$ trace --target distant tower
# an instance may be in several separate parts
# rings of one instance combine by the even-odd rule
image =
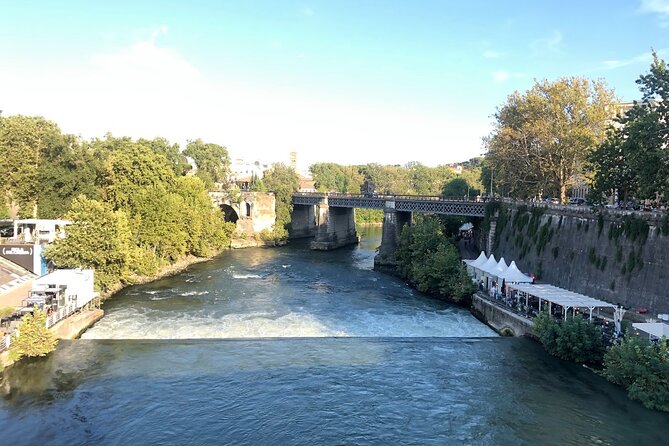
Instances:
[[[293,170],[297,172],[297,152],[295,151],[291,152],[290,151],[289,157],[290,155],[290,165]]]

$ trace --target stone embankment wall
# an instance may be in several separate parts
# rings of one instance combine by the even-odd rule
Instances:
[[[663,235],[661,219],[647,217],[615,215],[604,212],[600,215],[591,211],[536,209],[521,207],[505,207],[500,210],[492,250],[498,260],[502,255],[508,263],[514,259],[520,269],[528,273],[535,273],[540,281],[632,308],[645,306],[649,311],[649,316],[656,317],[658,313],[669,313],[669,236]]]
[[[505,336],[523,336],[528,335],[533,336],[534,334],[532,330],[533,324],[530,320],[515,314],[509,310],[497,305],[482,298],[477,295],[472,295],[472,301],[471,312],[475,317],[488,325],[495,330],[499,334]]]

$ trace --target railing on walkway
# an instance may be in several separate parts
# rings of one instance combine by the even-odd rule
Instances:
[[[3,336],[0,339],[0,352],[2,352],[9,349],[9,348],[11,344],[11,335],[8,334]]]
[[[60,308],[56,311],[52,313],[47,316],[46,325],[48,329],[63,319],[69,316],[78,310],[74,304],[71,304],[64,307]]]

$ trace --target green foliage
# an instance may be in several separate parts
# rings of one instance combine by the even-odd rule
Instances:
[[[479,195],[474,193],[474,189],[465,178],[458,177],[451,180],[444,184],[442,191],[442,195],[446,197],[450,197],[461,198],[470,196],[475,195]]]
[[[1,202],[8,202],[19,207],[19,216],[32,217],[36,216],[36,207],[41,186],[41,180],[39,176],[39,168],[42,158],[56,148],[64,145],[63,136],[56,124],[41,117],[16,115],[7,117],[0,117],[0,180]]]
[[[581,317],[570,317],[563,321],[556,321],[547,312],[543,313],[534,318],[534,332],[549,353],[562,359],[582,363],[600,363],[604,353],[604,344],[600,329]]]
[[[384,219],[384,213],[382,209],[366,209],[363,208],[359,209],[355,209],[355,224],[363,224],[382,223]]]
[[[476,290],[461,263],[459,253],[457,249],[444,234],[438,218],[426,217],[412,226],[405,226],[401,234],[398,252],[398,265],[399,273],[414,284],[419,291],[441,296],[455,302],[467,301]]]
[[[559,248],[560,247],[556,246],[552,248],[552,254],[554,259],[558,259],[557,258],[559,254]]]
[[[524,93],[514,92],[495,114],[495,127],[492,133],[485,141],[488,151],[486,160],[494,174],[498,187],[515,197],[526,198],[549,194],[560,198],[563,203],[566,199],[568,189],[575,175],[581,172],[585,156],[604,139],[612,105],[615,101],[614,95],[603,82],[572,77],[559,79],[553,82],[536,82],[532,88]]]
[[[7,306],[3,307],[0,307],[0,318],[4,318],[9,316],[15,312],[16,308],[11,306]]]
[[[230,161],[228,152],[226,148],[216,144],[203,142],[200,138],[193,141],[189,141],[183,154],[192,158],[197,166],[196,176],[200,177],[208,189],[213,189],[214,183],[221,183],[227,181],[227,176],[229,172]]]
[[[605,141],[587,158],[594,173],[592,199],[601,200],[606,196],[611,196],[617,191],[619,197],[624,201],[634,198],[638,200],[648,199],[654,200],[658,197],[665,202],[669,196],[669,184],[666,180],[669,176],[669,154],[666,149],[669,133],[669,70],[665,62],[654,52],[649,74],[640,76],[637,82],[643,95],[642,101],[638,102],[623,115],[616,119],[618,125],[612,126]]]
[[[550,241],[553,235],[553,230],[551,227],[551,222],[550,220],[542,226],[538,234],[535,248],[536,248],[537,255],[540,255],[544,248]]]
[[[0,202],[19,206],[21,215],[32,215],[35,209],[39,217],[72,219],[75,224],[67,229],[67,239],[59,239],[47,249],[45,255],[61,267],[83,267],[96,269],[96,286],[106,291],[120,282],[130,282],[134,274],[153,274],[157,268],[188,254],[207,256],[228,245],[235,225],[225,223],[220,212],[213,208],[204,183],[199,178],[182,176],[190,167],[176,144],[170,144],[163,138],[134,141],[130,138],[116,138],[109,134],[86,143],[71,135],[62,135],[56,125],[39,117],[14,116],[0,119],[0,187],[5,192]],[[224,148],[197,140],[189,144],[189,154],[199,161],[207,181],[224,179],[228,163],[227,152]]]
[[[648,340],[628,334],[621,342],[610,347],[604,357],[604,368],[602,374],[606,379],[627,389],[629,397],[640,402],[647,408],[656,410],[669,411],[669,345],[666,338],[655,344],[651,344]]]
[[[327,192],[350,193],[357,194],[361,192],[361,188],[365,179],[357,166],[344,166],[333,163],[317,163],[310,166],[310,171],[315,182],[315,186],[319,192]]]
[[[618,248],[617,246],[615,258],[616,263],[620,263],[622,261],[623,257],[623,250],[622,246],[619,246]]]
[[[288,231],[291,222],[292,202],[292,196],[299,188],[299,176],[292,168],[280,163],[273,165],[271,169],[264,173],[264,182],[267,188],[275,194],[276,204],[276,221],[274,230],[275,238],[279,240],[288,238]]]
[[[125,211],[115,211],[107,204],[81,196],[73,201],[71,210],[66,217],[75,223],[67,228],[68,237],[57,240],[46,248],[45,257],[52,259],[59,268],[95,268],[95,279],[97,287],[102,290],[108,289],[120,281],[127,281],[131,272],[135,260],[140,255],[132,239],[132,235]]]
[[[185,155],[179,151],[179,144],[170,144],[165,138],[159,137],[151,140],[141,138],[136,142],[140,145],[148,147],[154,152],[167,158],[173,168],[175,175],[179,176],[184,175],[191,170],[191,166],[186,159]]]
[[[53,334],[46,327],[46,321],[47,317],[45,312],[36,308],[32,314],[27,314],[23,317],[18,329],[12,339],[9,356],[11,360],[16,361],[24,357],[35,357],[44,356],[56,349],[58,341]]]
[[[598,215],[597,220],[598,234],[598,238],[599,238],[602,232],[604,224],[604,220],[603,216],[601,212],[599,212]]]

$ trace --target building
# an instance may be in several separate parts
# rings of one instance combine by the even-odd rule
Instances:
[[[21,219],[13,221],[14,231],[14,240],[27,243],[51,243],[57,238],[65,238],[65,227],[73,222],[66,220],[28,219]]]
[[[239,158],[232,160],[230,167],[230,181],[238,186],[241,190],[249,190],[251,183],[256,179],[262,179],[264,175],[264,172],[270,169],[270,164],[258,160],[250,162]]]
[[[36,305],[41,308],[46,307],[55,311],[64,308],[69,308],[73,311],[83,307],[94,299],[100,295],[94,291],[94,271],[91,269],[61,269],[52,272],[34,280],[32,288],[29,296],[24,303],[24,307],[32,307]]]

